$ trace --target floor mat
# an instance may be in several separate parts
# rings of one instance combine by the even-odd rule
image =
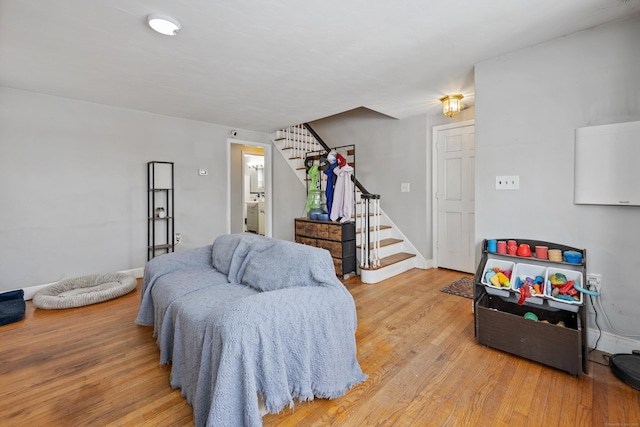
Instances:
[[[467,298],[473,299],[473,286],[474,282],[473,278],[466,277],[462,277],[441,289],[442,292],[444,292],[460,296]]]

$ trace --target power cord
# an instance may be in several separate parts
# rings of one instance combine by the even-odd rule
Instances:
[[[627,333],[623,333],[617,330],[613,325],[608,317],[605,309],[603,304],[602,295],[599,298],[598,302],[599,302],[602,314],[607,324],[611,331],[618,335],[629,338],[635,338],[640,337],[640,335],[632,335]],[[595,307],[594,310],[595,312]]]
[[[602,331],[599,325],[598,320],[598,314],[593,300],[593,296],[589,295],[590,302],[594,312],[594,321],[598,330],[599,334],[593,347],[589,352],[590,353],[597,349],[597,346],[602,336]]]

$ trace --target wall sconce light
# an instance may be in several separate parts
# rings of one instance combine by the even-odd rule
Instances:
[[[180,31],[181,27],[178,21],[170,17],[162,15],[154,14],[148,15],[148,23],[151,28],[157,32],[166,35],[174,36]]]
[[[452,117],[456,114],[460,112],[462,105],[460,101],[464,98],[462,94],[455,94],[453,95],[448,95],[443,97],[439,99],[442,103],[443,109],[443,113],[445,116]]]

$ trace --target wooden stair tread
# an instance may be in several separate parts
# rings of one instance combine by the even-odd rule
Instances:
[[[374,270],[386,267],[400,262],[411,258],[417,255],[403,252],[401,253],[394,254],[384,258],[380,259],[380,266],[375,268],[370,267],[368,268],[364,267],[360,267],[361,270]]]
[[[384,247],[403,242],[403,240],[402,239],[388,238],[386,239],[381,239],[379,243],[379,247]],[[358,248],[361,248],[361,244],[359,244],[355,246]],[[370,243],[370,247],[373,247],[373,243]]]
[[[381,230],[393,228],[391,226],[387,225],[380,225],[379,228]],[[356,230],[356,234],[360,234],[362,229],[360,228]],[[372,228],[371,226],[369,231],[374,231],[373,226]]]

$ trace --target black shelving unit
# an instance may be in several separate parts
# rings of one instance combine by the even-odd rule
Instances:
[[[147,240],[148,254],[147,259],[150,260],[156,256],[166,253],[173,252],[175,248],[174,237],[175,228],[174,205],[174,162],[149,161],[147,165],[148,210],[148,242]]]

